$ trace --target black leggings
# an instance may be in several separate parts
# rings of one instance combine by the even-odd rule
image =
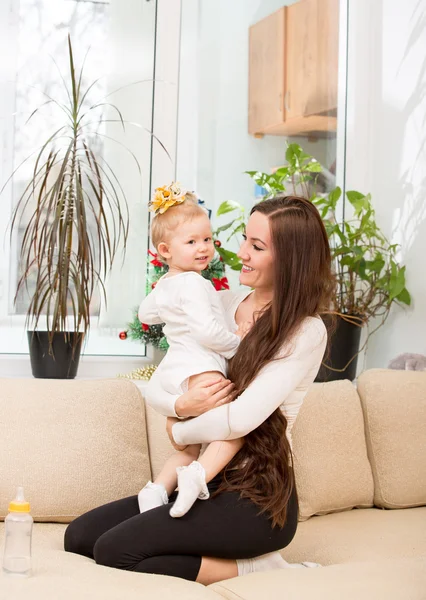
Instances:
[[[290,543],[296,533],[298,514],[297,496],[295,491],[289,501],[287,522],[283,528],[272,528],[272,522],[266,514],[259,515],[259,507],[247,499],[241,499],[237,492],[225,492],[207,500],[198,500],[183,518],[173,518],[169,516],[170,504],[140,514],[136,496],[125,498],[97,508],[75,519],[67,528],[64,542],[65,550],[93,558],[98,564],[138,572],[168,575],[195,581],[199,572],[202,556],[227,559],[250,558],[281,549]],[[208,486],[211,492],[218,488],[220,474]],[[176,493],[169,497],[172,503],[176,499]]]

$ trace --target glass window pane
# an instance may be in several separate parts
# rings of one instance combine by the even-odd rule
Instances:
[[[0,179],[3,185],[12,171],[20,167],[3,192],[0,230],[5,237],[13,208],[30,180],[34,169],[34,158],[46,139],[64,124],[65,112],[57,103],[69,104],[64,81],[70,91],[67,33],[71,35],[76,71],[84,64],[81,89],[89,89],[85,102],[86,111],[99,104],[98,108],[86,113],[85,117],[91,145],[103,164],[112,166],[110,173],[105,165],[103,179],[117,177],[129,204],[130,226],[126,258],[123,264],[121,251],[105,284],[108,302],[106,307],[100,293],[94,294],[91,306],[92,328],[84,352],[90,354],[119,354],[144,355],[145,349],[141,344],[119,339],[118,334],[132,316],[132,310],[145,294],[145,263],[148,216],[146,206],[149,196],[151,164],[151,132],[152,127],[156,2],[141,2],[134,0],[20,0],[0,6],[0,35],[7,43],[8,53],[2,53],[0,60]],[[29,280],[28,289],[21,289],[14,303],[16,287],[23,268],[18,259],[25,229],[33,207],[29,204],[0,260],[0,352],[27,352],[24,323],[26,310],[34,288],[34,280]],[[120,114],[127,123],[123,133]],[[115,104],[120,113],[108,104]],[[140,164],[140,175],[135,160]],[[41,108],[31,116],[37,106]]]

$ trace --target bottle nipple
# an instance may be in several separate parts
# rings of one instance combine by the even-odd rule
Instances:
[[[29,502],[25,501],[24,495],[24,491],[22,485],[17,488],[16,498],[9,503],[9,512],[23,512],[30,513],[30,506]]]

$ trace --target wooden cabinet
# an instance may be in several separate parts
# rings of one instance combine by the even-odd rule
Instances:
[[[269,134],[276,135],[332,135],[336,131],[337,115],[338,50],[339,0],[300,0],[290,6],[282,8],[251,27],[249,33],[249,133],[255,135]]]

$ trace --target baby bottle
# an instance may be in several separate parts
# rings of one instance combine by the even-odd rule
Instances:
[[[23,577],[28,577],[31,573],[31,546],[33,519],[30,514],[30,504],[24,500],[23,487],[18,487],[16,498],[9,505],[9,513],[5,519],[5,539],[3,569],[5,574]]]

